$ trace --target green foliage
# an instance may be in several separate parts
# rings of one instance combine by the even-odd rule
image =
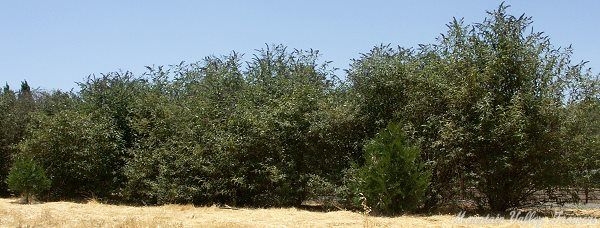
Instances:
[[[202,150],[201,139],[197,133],[197,128],[203,128],[203,119],[196,112],[192,102],[197,98],[186,93],[187,91],[182,84],[174,85],[164,82],[165,77],[169,76],[170,71],[160,68],[151,68],[147,74],[153,78],[152,82],[143,86],[138,95],[130,102],[131,118],[131,128],[136,134],[137,139],[133,147],[129,149],[129,157],[123,170],[127,179],[123,193],[127,200],[135,202],[166,204],[165,203],[192,203],[200,204],[207,203],[209,192],[217,192],[207,186],[213,183],[207,181],[208,176],[205,167],[210,165]],[[192,70],[184,69],[180,74],[192,77]],[[183,68],[183,64],[176,67]]]
[[[104,73],[97,77],[96,75],[89,76],[85,82],[77,83],[80,87],[79,95],[82,101],[81,106],[77,108],[86,113],[94,113],[110,119],[115,125],[121,137],[120,142],[122,147],[128,149],[132,147],[136,139],[136,133],[132,128],[131,120],[133,115],[131,106],[133,101],[137,97],[144,86],[148,81],[135,76],[130,72],[119,72]]]
[[[371,137],[381,129],[386,127],[389,122],[394,120],[396,115],[400,109],[406,105],[409,98],[407,92],[412,84],[413,76],[410,64],[414,60],[413,53],[410,49],[398,48],[397,50],[389,48],[388,44],[373,48],[368,54],[363,54],[361,59],[354,60],[348,73],[348,77],[353,86],[352,89],[356,93],[356,97],[359,101],[359,117],[364,126],[365,132],[367,137]]]
[[[45,191],[49,189],[51,182],[47,177],[45,173],[43,168],[35,163],[32,159],[17,159],[14,163],[12,168],[11,168],[6,181],[11,191],[18,193],[25,197],[26,201],[31,204],[31,195],[38,195]]]
[[[32,157],[44,167],[52,183],[51,195],[57,197],[74,197],[85,195],[106,196],[118,186],[118,178],[121,172],[119,164],[122,151],[119,146],[120,134],[115,129],[111,121],[105,118],[72,110],[64,110],[50,116],[40,113],[34,116],[28,137],[18,145],[22,154],[27,157]]]
[[[16,92],[10,89],[10,88],[7,84],[0,93],[0,123],[0,180],[5,180],[12,163],[12,158],[17,152],[16,145],[25,137],[26,127],[30,120],[30,113],[36,109],[36,103],[34,97],[35,91],[32,91],[27,82],[25,80],[21,85],[21,89]],[[8,194],[7,187],[3,181],[0,184],[0,196]]]
[[[460,199],[466,199],[493,210],[500,211],[519,206],[527,201],[533,192],[562,185],[561,180],[566,179],[567,168],[564,141],[571,136],[562,135],[562,125],[566,121],[563,110],[566,102],[580,98],[583,92],[597,96],[598,90],[588,89],[598,80],[581,71],[584,64],[570,65],[571,49],[556,49],[551,46],[548,38],[541,33],[530,32],[531,17],[515,17],[506,13],[507,7],[502,4],[497,10],[489,13],[489,17],[482,23],[466,27],[461,21],[455,20],[448,25],[449,31],[440,37],[437,44],[421,45],[417,50],[393,49],[386,46],[377,47],[354,62],[348,76],[353,83],[359,104],[361,117],[367,125],[367,135],[390,121],[403,122],[410,138],[420,143],[423,157],[433,171],[432,184],[428,194],[428,206],[455,204]]]
[[[481,206],[485,206],[495,211],[501,211],[521,205],[534,192],[556,184],[555,180],[560,179],[565,170],[559,169],[563,151],[560,135],[562,101],[568,96],[565,89],[569,85],[565,80],[580,73],[568,64],[569,53],[553,49],[548,40],[542,33],[529,32],[531,19],[523,16],[517,17],[505,14],[507,7],[501,5],[498,10],[490,13],[490,18],[471,27],[463,26],[461,22],[455,21],[449,25],[450,31],[440,40],[441,44],[433,49],[440,57],[441,65],[446,65],[437,72],[444,77],[445,97],[448,109],[442,118],[438,143],[448,152],[438,164],[442,166],[439,179],[449,180],[446,190],[451,184],[466,186],[458,192],[473,199]],[[478,192],[469,192],[468,187],[474,187]],[[477,193],[483,194],[483,198],[477,198]]]
[[[567,106],[567,117],[565,127],[565,134],[567,135],[566,148],[570,152],[567,157],[568,165],[572,183],[569,185],[576,187],[580,190],[587,196],[591,190],[600,187],[600,99],[588,97],[584,99]]]
[[[0,91],[0,109],[5,111],[0,112],[0,156],[0,180],[5,180],[8,174],[10,168],[12,153],[11,146],[13,143],[14,136],[13,135],[12,127],[9,126],[15,121],[12,121],[11,109],[13,109],[15,100],[14,92],[6,85],[2,91]],[[4,182],[0,182],[0,195],[6,195],[8,192],[8,188]]]
[[[0,94],[0,178],[6,178],[13,157],[31,157],[45,168],[52,185],[51,195],[56,197],[109,196],[145,204],[185,203],[260,206],[298,206],[305,200],[327,197],[344,200],[357,197],[355,189],[364,189],[369,203],[381,213],[395,213],[412,210],[424,203],[426,208],[475,205],[500,212],[526,203],[535,191],[574,187],[584,190],[598,187],[598,119],[599,79],[584,69],[585,63],[571,65],[571,49],[554,48],[543,33],[530,32],[531,18],[509,16],[506,6],[502,5],[480,24],[468,25],[454,19],[448,26],[448,31],[433,44],[410,48],[380,45],[352,62],[345,81],[339,81],[328,63],[320,61],[318,51],[288,50],[281,45],[260,50],[246,63],[237,53],[222,57],[208,57],[200,62],[147,68],[146,73],[116,72],[90,76],[80,85],[80,92],[38,91],[23,82],[19,91],[12,91],[7,85]],[[8,194],[7,187],[1,183],[0,194]]]
[[[80,100],[76,93],[70,92],[63,92],[59,90],[55,90],[50,92],[40,91],[37,95],[37,111],[41,112],[47,115],[53,115],[61,111],[66,110],[71,110],[75,109],[78,104],[80,104]]]
[[[125,195],[131,200],[142,198],[148,203],[193,202],[199,204],[222,203],[239,205],[270,206],[298,205],[304,200],[313,195],[308,187],[310,181],[318,178],[324,182],[340,184],[341,170],[347,167],[351,159],[355,137],[347,133],[349,122],[343,100],[337,97],[341,92],[334,89],[327,66],[317,64],[318,53],[314,51],[301,51],[287,52],[283,45],[261,51],[248,64],[246,72],[240,69],[240,58],[235,54],[221,58],[210,57],[199,63],[175,65],[170,68],[150,67],[146,74],[154,79],[131,103],[131,126],[137,137],[136,144],[130,151],[132,157],[126,165],[125,172],[128,179]],[[174,77],[173,83],[161,79]],[[332,184],[322,187],[331,189]]]
[[[402,212],[409,212],[413,211],[422,205],[425,193],[429,184],[431,173],[426,168],[420,157],[420,149],[409,144],[406,139],[401,125],[392,123],[386,128],[381,131],[370,141],[364,146],[365,154],[365,164],[358,170],[359,182],[357,191],[361,193],[366,197],[368,204],[376,213],[389,214],[396,214]]]

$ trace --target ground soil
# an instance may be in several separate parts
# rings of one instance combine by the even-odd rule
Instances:
[[[600,209],[594,208],[568,209],[562,217],[555,218],[532,216],[526,219],[526,214],[520,214],[518,219],[508,219],[482,218],[486,216],[467,215],[462,219],[455,214],[422,216],[418,215],[408,215],[393,217],[376,217],[348,211],[320,212],[314,212],[292,208],[248,209],[244,208],[208,207],[197,207],[190,205],[171,205],[147,207],[139,207],[102,204],[94,200],[84,203],[62,202],[53,202],[39,203],[30,205],[20,204],[17,198],[2,198],[0,202],[0,227],[600,227]]]

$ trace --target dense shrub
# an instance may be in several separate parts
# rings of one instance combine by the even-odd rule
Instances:
[[[507,6],[501,5],[497,10],[489,13],[489,17],[484,22],[469,26],[456,19],[448,25],[449,31],[440,37],[436,44],[422,45],[415,50],[401,48],[395,49],[385,46],[377,47],[353,63],[348,75],[360,100],[361,118],[374,127],[392,121],[402,121],[410,139],[420,142],[423,157],[433,170],[432,183],[428,196],[428,203],[431,207],[455,203],[460,199],[464,199],[497,212],[520,206],[530,198],[534,192],[561,185],[560,181],[567,178],[567,154],[563,141],[570,136],[562,136],[562,125],[566,120],[563,112],[566,102],[580,96],[583,91],[590,91],[583,82],[596,80],[581,70],[584,64],[570,65],[571,49],[553,48],[545,34],[530,31],[531,18],[523,16],[517,17],[507,14]]]
[[[43,167],[52,183],[51,196],[58,197],[66,197],[95,196],[102,197],[108,195],[119,187],[118,181],[122,171],[118,164],[123,152],[119,146],[120,135],[115,129],[111,121],[105,118],[70,110],[65,110],[50,116],[39,114],[35,116],[28,137],[19,144],[20,153],[27,157],[31,157]]]
[[[32,203],[32,196],[39,196],[39,194],[49,189],[51,182],[47,177],[42,167],[38,165],[31,159],[17,159],[14,163],[8,175],[7,179],[7,183],[10,190],[14,192],[22,195],[27,203]]]
[[[366,197],[368,204],[376,213],[387,214],[396,214],[402,212],[409,212],[413,211],[422,205],[426,191],[428,187],[430,179],[430,171],[426,169],[424,162],[420,159],[420,149],[409,144],[402,129],[401,125],[392,123],[386,128],[381,131],[371,140],[364,147],[365,164],[358,171],[358,180],[359,182],[357,191]]]
[[[569,166],[570,182],[566,183],[562,183],[562,187],[576,187],[570,190],[577,190],[583,193],[584,199],[580,199],[587,204],[590,197],[590,192],[594,189],[600,188],[600,99],[587,96],[579,101],[573,103],[568,106],[565,126],[566,142],[566,149],[571,152],[566,156]],[[596,85],[599,89],[600,85]]]
[[[423,204],[430,209],[442,206],[473,206],[500,211],[521,206],[536,192],[577,187],[586,191],[598,187],[598,121],[599,79],[584,69],[585,63],[571,65],[571,49],[554,48],[543,33],[530,32],[531,18],[509,16],[506,6],[502,5],[481,23],[466,26],[461,20],[453,20],[445,33],[433,44],[410,48],[380,45],[353,61],[347,73],[347,81],[339,81],[328,63],[320,61],[318,51],[289,50],[281,45],[260,50],[247,61],[236,53],[222,57],[208,57],[202,61],[163,67],[147,67],[146,73],[116,72],[89,76],[77,93],[33,91],[25,82],[17,93],[6,87],[0,94],[0,178],[5,179],[15,153],[31,157],[43,167],[52,181],[51,195],[59,197],[110,196],[146,204],[184,203],[259,206],[297,206],[307,199],[349,199],[357,196],[361,188],[368,201],[379,213],[388,214],[411,211]],[[0,194],[7,194],[5,185],[0,184]]]
[[[240,58],[235,54],[221,58],[211,57],[197,63],[176,65],[169,68],[149,68],[147,75],[153,79],[133,101],[130,107],[132,129],[136,134],[136,142],[130,150],[131,158],[126,165],[127,186],[124,193],[130,199],[142,198],[151,203],[193,202],[199,204],[223,203],[239,205],[264,206],[283,206],[300,205],[302,201],[314,195],[308,187],[310,181],[316,178],[332,185],[340,185],[341,170],[347,167],[352,158],[354,141],[358,139],[351,131],[344,101],[335,96],[343,93],[334,89],[329,68],[317,62],[318,53],[314,51],[298,51],[288,52],[282,45],[262,50],[249,62],[247,71],[240,70]],[[173,77],[173,83],[161,79]]]
[[[30,120],[30,113],[36,109],[36,103],[34,98],[35,92],[31,88],[26,81],[21,83],[21,89],[15,92],[7,84],[0,92],[0,176],[0,196],[7,195],[8,191],[4,181],[12,164],[12,159],[16,154],[18,150],[15,146],[25,137],[26,127]]]

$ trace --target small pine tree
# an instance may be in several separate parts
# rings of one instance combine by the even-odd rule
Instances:
[[[364,148],[365,163],[359,170],[358,175],[360,183],[358,185],[358,191],[364,195],[368,200],[368,206],[372,208],[375,212],[382,214],[394,214],[405,212],[414,211],[422,202],[430,180],[431,175],[420,158],[420,149],[415,146],[407,145],[402,127],[398,124],[390,124],[388,127],[377,134],[374,139],[367,143]]]
[[[31,203],[32,199],[32,196],[37,195],[44,191],[48,190],[51,184],[51,182],[47,177],[44,170],[31,159],[17,159],[12,167],[9,172],[7,179],[7,183],[10,190],[14,192],[19,193],[24,197],[24,199],[27,203]]]

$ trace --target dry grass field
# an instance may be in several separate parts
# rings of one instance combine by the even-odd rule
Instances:
[[[600,221],[595,219],[581,220],[570,220],[563,218],[537,218],[527,221],[509,220],[475,219],[460,220],[454,215],[380,217],[365,216],[361,214],[347,211],[325,212],[312,212],[292,208],[270,209],[227,209],[216,207],[195,207],[191,205],[170,205],[155,207],[140,207],[109,205],[103,204],[93,201],[87,203],[53,202],[28,205],[17,204],[17,199],[0,199],[0,227],[600,227]],[[577,213],[600,217],[600,210],[579,210]]]

